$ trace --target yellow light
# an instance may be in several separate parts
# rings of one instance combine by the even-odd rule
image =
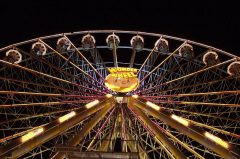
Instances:
[[[91,108],[100,102],[98,101],[100,100],[95,100],[91,102],[85,105],[85,106],[87,109]]]
[[[105,86],[110,89],[117,92],[125,92],[123,93],[129,92],[136,89],[139,85],[139,80],[136,78],[118,78],[111,75],[113,74],[110,74],[106,77],[105,82]]]
[[[137,69],[131,68],[125,68],[117,67],[115,68],[109,68],[110,73],[105,79],[105,83],[104,83],[106,87],[116,92],[121,92],[126,93],[136,89],[139,85],[139,80],[137,77],[136,72],[137,74]]]
[[[25,135],[21,137],[21,142],[25,142],[35,137],[40,134],[44,131],[44,128],[40,127],[42,128],[39,128],[35,130],[31,131]]]
[[[188,121],[185,119],[176,115],[172,114],[171,117],[173,119],[185,126],[189,126],[189,121]]]
[[[229,144],[225,141],[218,137],[211,134],[207,132],[205,132],[204,135],[209,139],[213,141],[218,144],[227,149],[228,147],[229,149]]]
[[[151,102],[147,101],[146,104],[150,107],[158,111],[160,110],[160,107],[157,105]]]
[[[74,111],[71,112],[65,115],[58,118],[58,121],[61,123],[71,118],[76,115],[76,112]]]
[[[112,94],[106,94],[107,99],[108,98],[111,98],[112,96]]]
[[[117,102],[118,103],[123,103],[123,97],[116,97],[115,99]]]
[[[133,98],[137,99],[138,97],[138,95],[132,95]]]

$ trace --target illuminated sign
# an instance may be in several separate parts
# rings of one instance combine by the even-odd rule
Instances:
[[[110,74],[105,78],[105,85],[110,89],[117,92],[121,92],[126,93],[133,90],[137,88],[139,84],[139,81],[136,74],[137,74],[137,69],[133,68],[117,67],[115,68],[109,68],[109,70]]]

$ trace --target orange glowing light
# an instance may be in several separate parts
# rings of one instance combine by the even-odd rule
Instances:
[[[95,100],[85,105],[85,108],[89,109],[90,108],[91,108],[99,103],[99,100]]]
[[[189,126],[189,121],[188,121],[185,119],[174,114],[172,114],[171,117],[173,119],[185,126]]]
[[[138,95],[132,95],[133,98],[137,99],[138,97]]]
[[[209,139],[218,144],[227,149],[228,147],[229,149],[229,144],[225,141],[218,137],[209,133],[210,132],[205,132],[204,135]]]
[[[43,132],[44,130],[44,128],[40,127],[42,128],[39,128],[35,130],[31,131],[25,135],[21,137],[21,141],[22,143],[27,141],[37,136]]]
[[[76,115],[76,112],[73,111],[65,115],[58,118],[58,121],[61,123],[71,118]]]
[[[146,104],[147,105],[152,108],[158,111],[160,110],[160,107],[157,105],[151,102],[147,101]]]
[[[111,98],[112,96],[112,94],[106,94],[107,99],[108,98]]]

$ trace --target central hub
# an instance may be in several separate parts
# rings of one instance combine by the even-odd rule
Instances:
[[[126,93],[136,89],[139,85],[139,81],[136,74],[137,74],[137,69],[133,68],[117,67],[115,68],[109,68],[109,70],[110,74],[105,78],[105,85],[110,89],[116,92]]]

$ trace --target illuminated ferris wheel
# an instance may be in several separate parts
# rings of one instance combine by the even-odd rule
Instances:
[[[131,31],[109,30],[94,30],[60,34],[38,38],[14,44],[0,49],[0,159],[24,158],[81,159],[85,158],[92,159],[98,158],[133,159],[151,159],[168,158],[172,159],[197,158],[203,159],[218,158],[236,159],[240,158],[240,69],[240,57],[213,47],[185,39],[159,34]]]

